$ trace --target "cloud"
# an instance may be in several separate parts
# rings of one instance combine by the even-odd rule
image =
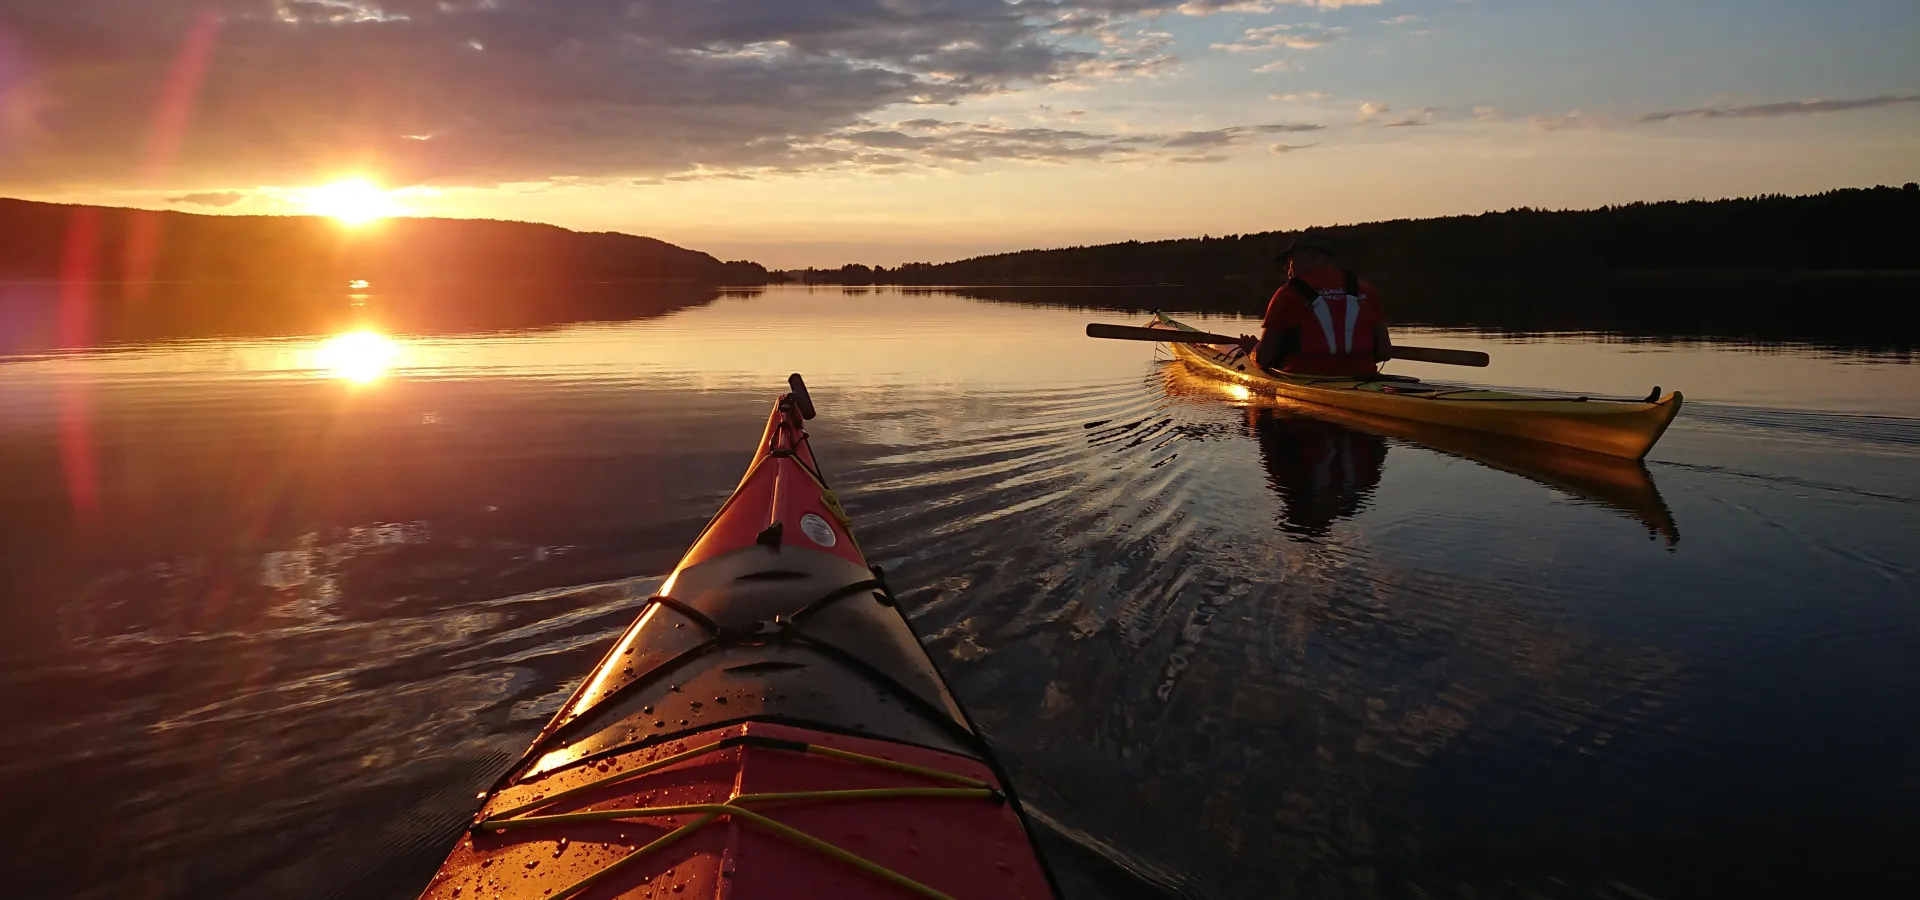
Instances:
[[[191,204],[215,207],[227,207],[238,203],[245,199],[247,195],[243,192],[233,191],[211,192],[192,193],[166,198],[166,202],[173,204]]]
[[[1329,96],[1326,92],[1314,90],[1300,92],[1280,93],[1269,95],[1269,99],[1284,102],[1311,101],[1323,99]]]
[[[1381,24],[1397,27],[1421,22],[1425,21],[1424,17],[1416,15],[1404,14],[1387,19],[1381,20]]]
[[[1283,24],[1277,24],[1247,29],[1240,41],[1210,44],[1211,49],[1233,53],[1266,51],[1280,48],[1303,49],[1315,49],[1339,39],[1345,32],[1344,28],[1328,28]]]
[[[1251,70],[1255,73],[1274,73],[1292,71],[1297,68],[1296,64],[1289,60],[1281,59],[1268,62]]]
[[[702,169],[790,167],[824,159],[814,149],[821,139],[891,106],[938,107],[1012,91],[1164,74],[1177,64],[1161,32],[1099,32],[1115,12],[1174,9],[1177,4],[1060,0],[1055,19],[1080,15],[1084,30],[1062,34],[1032,0],[564,0],[64,0],[8,3],[7,38],[32,53],[23,84],[7,86],[11,95],[44,98],[33,121],[0,115],[0,146],[8,149],[0,183],[48,188],[146,183],[183,190],[204,185],[308,183],[360,168],[392,183],[486,184],[580,178],[643,178]]]
[[[1202,16],[1226,12],[1249,13],[1266,13],[1275,11],[1278,7],[1287,5],[1317,9],[1334,9],[1380,5],[1385,0],[1183,0],[1176,8],[1180,13],[1191,16]]]
[[[1005,125],[920,118],[896,123],[890,128],[849,128],[824,137],[803,151],[851,168],[872,168],[866,156],[880,150],[890,152],[889,166],[944,168],[999,161],[1058,163],[1081,161],[1163,161],[1181,163],[1212,163],[1231,158],[1227,151],[1247,145],[1261,136],[1323,131],[1326,126],[1310,123],[1270,123],[1178,132],[1114,132],[1079,129]],[[765,175],[784,171],[775,165],[761,170]]]
[[[1211,147],[1236,145],[1255,135],[1285,133],[1302,133],[1324,130],[1325,126],[1314,124],[1271,124],[1252,126],[1239,126],[1203,131],[1192,131],[1184,132],[1164,140],[1161,145],[1169,148],[1206,146]]]
[[[1391,111],[1391,107],[1387,103],[1376,101],[1367,101],[1360,104],[1358,111],[1358,118],[1364,122],[1372,121]]]
[[[1061,5],[1082,10],[1098,11],[1105,14],[1118,14],[1152,16],[1176,12],[1182,15],[1200,17],[1224,13],[1258,14],[1272,12],[1283,6],[1293,6],[1314,9],[1335,9],[1381,5],[1385,0],[1062,0]]]
[[[1390,122],[1384,123],[1383,127],[1420,127],[1432,124],[1433,119],[1439,108],[1434,107],[1423,107],[1403,114],[1400,118]],[[1381,113],[1386,111],[1383,105]]]
[[[1274,155],[1284,155],[1301,150],[1317,147],[1320,145],[1316,141],[1315,143],[1293,144],[1274,144],[1269,146],[1269,152]]]
[[[1534,130],[1549,132],[1581,128],[1602,128],[1606,123],[1579,110],[1575,110],[1564,114],[1549,116],[1533,116],[1526,119],[1526,124]]]
[[[1837,99],[1818,99],[1745,105],[1710,105],[1687,109],[1658,111],[1646,113],[1590,113],[1579,109],[1559,114],[1534,115],[1518,120],[1533,130],[1547,132],[1577,129],[1616,129],[1681,120],[1763,119],[1852,111],[1920,104],[1920,95],[1888,94],[1868,97]],[[1474,107],[1475,118],[1481,122],[1496,123],[1512,120],[1493,107]]]
[[[1831,100],[1819,99],[1738,106],[1707,106],[1688,109],[1653,112],[1637,116],[1632,120],[1639,123],[1651,123],[1678,119],[1771,118],[1858,110],[1920,103],[1920,95],[1881,95],[1871,97]]]

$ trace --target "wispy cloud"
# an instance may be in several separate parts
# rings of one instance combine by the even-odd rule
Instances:
[[[830,169],[846,171],[893,171],[905,168],[944,169],[993,162],[1060,163],[1087,161],[1163,161],[1179,163],[1209,163],[1227,160],[1233,151],[1263,136],[1319,132],[1327,127],[1316,123],[1269,123],[1175,132],[1114,132],[1085,129],[1017,126],[923,118],[895,122],[891,127],[854,127],[835,132],[805,146],[793,148],[787,160],[754,169],[704,171],[663,176],[636,183],[656,183],[721,177],[723,172],[745,173],[747,177],[783,174],[804,169]]]
[[[1269,95],[1269,99],[1282,102],[1314,101],[1327,98],[1328,94],[1322,91],[1313,90],[1299,92],[1279,93]]]
[[[1526,124],[1534,130],[1550,132],[1574,129],[1603,127],[1606,123],[1602,120],[1579,110],[1575,110],[1564,114],[1556,115],[1530,116],[1526,120]]]
[[[1276,24],[1246,29],[1240,41],[1210,44],[1211,49],[1234,53],[1267,51],[1281,48],[1300,49],[1313,49],[1321,47],[1341,38],[1347,29],[1337,27],[1331,28],[1303,25]]]
[[[1849,111],[1920,103],[1920,95],[1881,95],[1872,97],[1841,99],[1817,99],[1736,106],[1705,106],[1688,109],[1660,111],[1636,116],[1633,121],[1641,123],[1661,122],[1678,119],[1771,118]]]
[[[1351,7],[1379,6],[1385,0],[1182,0],[1176,9],[1185,15],[1206,15],[1223,12],[1260,13],[1272,12],[1281,6],[1292,6],[1330,10]]]
[[[1384,123],[1384,127],[1419,127],[1432,124],[1435,116],[1439,110],[1435,107],[1424,107],[1403,113],[1393,121]]]
[[[202,192],[185,194],[166,198],[166,202],[173,204],[189,204],[213,207],[228,207],[236,204],[247,198],[246,193],[235,191],[225,192]]]
[[[1226,13],[1256,14],[1271,13],[1284,6],[1331,10],[1343,8],[1377,6],[1386,0],[1060,0],[1062,6],[1108,13],[1152,16],[1173,13],[1197,17]]]
[[[1741,105],[1705,105],[1688,109],[1666,110],[1644,113],[1571,111],[1555,114],[1540,114],[1513,119],[1491,107],[1474,107],[1476,120],[1491,123],[1517,121],[1537,131],[1552,132],[1579,129],[1616,129],[1682,120],[1715,120],[1768,119],[1844,112],[1920,104],[1920,95],[1885,94],[1870,97],[1831,99],[1816,99]]]
[[[1252,72],[1266,74],[1293,71],[1299,67],[1292,61],[1283,59],[1268,62],[1251,70]]]
[[[1314,132],[1324,130],[1325,126],[1314,124],[1269,124],[1252,126],[1238,126],[1202,131],[1190,131],[1181,133],[1165,140],[1162,145],[1168,147],[1189,147],[1200,146],[1217,147],[1237,145],[1256,135],[1269,134]]]
[[[1282,143],[1274,144],[1269,146],[1269,152],[1274,155],[1284,155],[1301,150],[1318,147],[1320,143],[1314,142],[1315,143],[1293,144],[1286,144]]]

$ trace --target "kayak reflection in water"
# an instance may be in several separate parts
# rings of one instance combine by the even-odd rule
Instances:
[[[1380,482],[1388,447],[1386,439],[1330,422],[1265,406],[1248,407],[1249,429],[1257,440],[1270,485],[1281,500],[1280,526],[1289,534],[1315,538],[1327,535],[1336,521],[1359,513]]]

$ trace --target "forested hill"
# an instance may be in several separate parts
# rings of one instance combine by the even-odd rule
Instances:
[[[1506,277],[1526,273],[1629,273],[1727,271],[1920,270],[1920,184],[1845,190],[1810,196],[1767,196],[1732,200],[1642,203],[1580,211],[1520,209],[1467,216],[1389,221],[1323,228],[1342,250],[1342,261],[1384,283],[1438,275]],[[1207,285],[1246,280],[1270,287],[1281,272],[1273,256],[1295,233],[1275,232],[1013,252],[938,264],[911,263],[892,270],[858,267],[794,274],[824,282],[972,285]]]
[[[646,237],[615,233],[583,233],[543,224],[485,220],[393,218],[350,229],[330,219],[308,216],[232,216],[71,205],[0,199],[0,279],[117,282],[271,283],[337,286],[347,280],[367,280],[382,288],[548,281],[659,281],[706,284],[762,284],[768,279],[764,268],[749,262],[724,263],[710,255]]]

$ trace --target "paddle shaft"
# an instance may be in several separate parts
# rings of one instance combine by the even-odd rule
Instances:
[[[1092,323],[1086,326],[1087,336],[1111,339],[1208,344],[1234,344],[1239,342],[1238,337],[1203,332],[1193,332],[1174,329],[1115,325]],[[1394,345],[1391,349],[1391,357],[1395,359],[1461,366],[1484,367],[1490,364],[1490,356],[1483,352]]]

